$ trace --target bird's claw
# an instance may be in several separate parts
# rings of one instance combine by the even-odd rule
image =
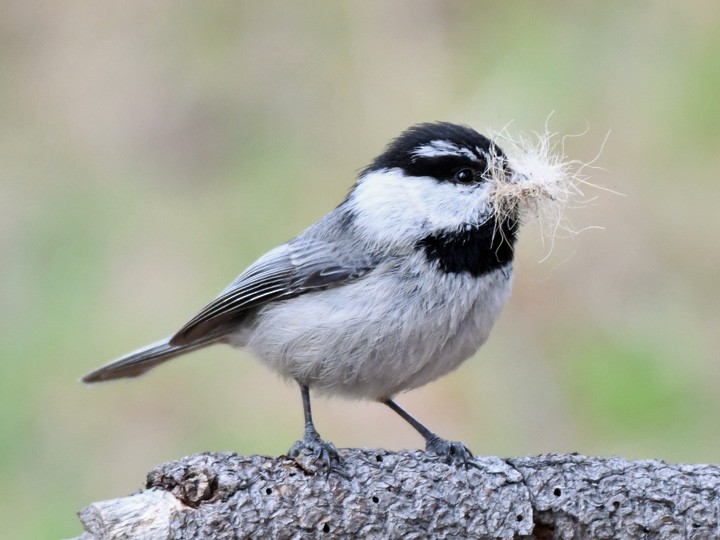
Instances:
[[[434,436],[426,440],[426,452],[430,452],[436,454],[448,464],[457,465],[461,464],[466,467],[479,467],[473,460],[473,455],[466,445],[461,442],[454,441],[450,441]]]
[[[332,471],[340,472],[341,459],[337,450],[334,444],[322,440],[318,433],[313,429],[306,429],[303,439],[296,441],[292,446],[288,452],[288,456],[294,459],[307,455],[312,458],[312,462],[320,462],[325,465],[328,474]]]

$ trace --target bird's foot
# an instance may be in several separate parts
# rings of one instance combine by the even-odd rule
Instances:
[[[461,464],[466,467],[472,466],[477,468],[477,465],[472,461],[473,455],[466,445],[461,442],[449,441],[434,435],[426,440],[426,452],[430,452],[435,454],[442,458],[448,464],[458,465]]]
[[[325,465],[328,474],[332,471],[341,472],[340,466],[341,462],[340,457],[336,448],[332,443],[323,441],[315,429],[311,427],[306,427],[304,437],[293,444],[288,453],[288,456],[294,459],[305,456],[312,458],[312,462],[320,462]]]

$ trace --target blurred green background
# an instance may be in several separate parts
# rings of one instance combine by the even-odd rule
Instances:
[[[397,1],[215,2],[35,3],[4,1],[0,23],[0,472],[6,492],[0,516],[6,538],[58,538],[81,533],[75,512],[92,501],[123,496],[140,487],[148,470],[159,463],[206,449],[280,455],[302,433],[300,394],[243,353],[219,346],[173,362],[136,381],[88,387],[78,384],[79,376],[116,356],[173,332],[260,254],[300,231],[343,199],[357,172],[394,136],[411,123],[440,119],[499,129],[511,121],[510,133],[542,130],[551,111],[550,129],[564,133],[588,132],[567,142],[569,156],[590,161],[611,131],[591,179],[626,196],[587,191],[596,201],[569,214],[576,228],[603,226],[558,241],[548,260],[536,226],[528,226],[520,238],[514,295],[487,345],[457,373],[398,400],[443,436],[465,441],[476,453],[509,456],[555,451],[694,462],[719,462],[720,230],[720,5],[716,2],[595,2],[514,3]],[[339,446],[419,447],[421,439],[394,414],[377,404],[317,400],[314,412],[320,432]]]

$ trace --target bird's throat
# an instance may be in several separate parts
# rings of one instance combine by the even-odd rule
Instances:
[[[517,220],[505,219],[501,224],[493,217],[481,224],[468,226],[459,230],[445,231],[426,236],[417,245],[424,251],[428,261],[437,263],[440,270],[449,273],[468,273],[474,276],[481,276],[506,265],[513,260],[514,248],[518,226]]]

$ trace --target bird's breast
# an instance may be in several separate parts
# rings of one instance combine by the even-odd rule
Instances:
[[[511,283],[511,263],[478,277],[465,272],[448,274],[426,260],[422,252],[402,262],[377,268],[361,279],[334,288],[305,294],[268,305],[259,311],[251,322],[252,326],[235,345],[246,345],[265,363],[284,376],[309,385],[316,391],[370,399],[384,399],[404,390],[421,386],[451,371],[476,351],[487,338],[509,295]]]

